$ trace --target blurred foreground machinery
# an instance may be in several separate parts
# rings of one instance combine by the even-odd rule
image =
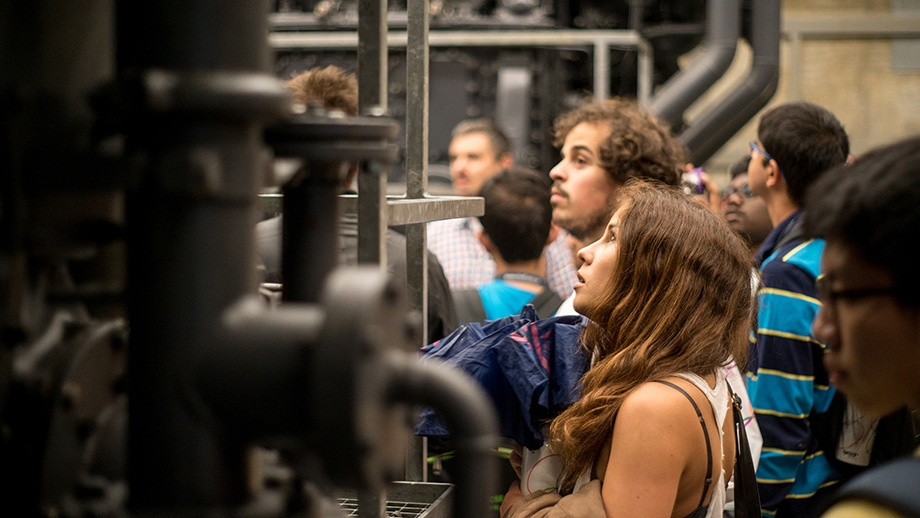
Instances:
[[[290,191],[319,206],[336,208],[334,189],[344,161],[360,161],[366,175],[385,170],[396,155],[397,124],[386,118],[331,119],[319,116],[288,117],[290,103],[280,82],[270,74],[266,5],[246,0],[173,0],[142,2],[22,2],[2,0],[0,12],[0,515],[22,517],[210,517],[339,516],[344,511],[329,498],[333,488],[354,488],[366,507],[361,516],[380,516],[386,481],[402,479],[409,422],[415,405],[435,406],[454,427],[467,466],[457,477],[453,513],[462,517],[482,516],[493,491],[489,451],[495,431],[493,411],[476,387],[454,371],[415,362],[416,330],[403,295],[379,268],[336,269],[333,245],[307,248],[316,259],[290,272],[291,278],[314,279],[291,287],[281,305],[269,309],[258,296],[252,230],[258,216],[257,194],[272,167],[263,129],[269,123],[276,154],[301,158],[306,165],[293,181],[310,188]],[[335,233],[333,212],[298,239],[318,245]]]

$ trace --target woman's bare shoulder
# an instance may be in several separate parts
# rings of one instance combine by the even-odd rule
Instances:
[[[618,434],[636,437],[645,437],[662,441],[682,443],[689,437],[685,432],[693,422],[699,422],[695,410],[684,395],[673,388],[661,383],[647,382],[636,388],[624,401],[617,415],[614,435]]]

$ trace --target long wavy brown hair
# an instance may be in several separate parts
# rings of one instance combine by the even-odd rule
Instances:
[[[550,447],[562,456],[563,467],[558,486],[561,493],[571,492],[578,475],[592,468],[599,455],[610,442],[616,414],[625,398],[641,384],[677,373],[710,374],[733,359],[741,366],[746,365],[749,329],[757,307],[751,288],[752,270],[748,250],[734,232],[716,215],[674,188],[632,180],[618,194],[619,226],[617,240],[617,261],[602,299],[588,302],[585,314],[591,321],[582,336],[583,346],[594,353],[595,363],[582,378],[582,397],[553,421],[550,428]]]

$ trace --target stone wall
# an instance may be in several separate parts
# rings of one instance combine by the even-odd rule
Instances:
[[[872,148],[920,132],[920,39],[854,39],[846,35],[836,36],[832,39],[800,39],[797,51],[790,38],[790,32],[785,30],[781,45],[780,83],[776,94],[764,110],[787,101],[804,100],[824,106],[837,115],[850,134],[852,152],[858,155]],[[827,23],[837,20],[847,23],[863,20],[884,23],[892,18],[903,19],[913,9],[920,29],[920,0],[785,0],[783,4],[782,18],[785,29],[794,21],[796,27],[808,26],[811,22]],[[746,44],[742,44],[727,75],[686,113],[689,122],[720,99],[747,74],[751,53]],[[726,168],[747,150],[748,141],[755,139],[758,116],[750,122],[713,157],[705,165],[721,185],[727,183]]]

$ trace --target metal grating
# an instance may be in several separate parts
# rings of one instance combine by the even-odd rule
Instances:
[[[359,503],[359,499],[353,490],[343,490],[338,496],[337,501],[344,515],[351,517],[396,518],[452,518],[454,499],[453,495],[454,487],[450,484],[444,483],[399,481],[387,485],[385,508],[379,517],[373,511],[368,515],[367,509],[362,510]],[[371,497],[370,503],[360,500],[361,504],[377,506],[377,501]]]
[[[385,516],[388,518],[419,518],[429,509],[430,503],[421,502],[391,501],[387,500],[386,505]],[[340,498],[338,501],[340,506],[345,512],[347,517],[358,517],[358,500],[351,498]]]

